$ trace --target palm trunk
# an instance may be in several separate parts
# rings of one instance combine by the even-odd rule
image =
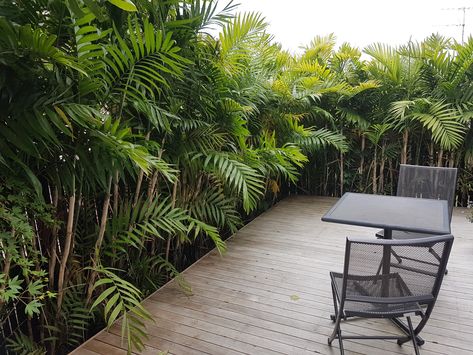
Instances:
[[[176,177],[176,181],[174,182],[172,196],[172,208],[176,207],[175,206],[177,194],[178,179]],[[168,261],[169,259],[170,249],[172,236],[169,236],[167,242],[166,247],[165,260]]]
[[[137,183],[134,196],[133,205],[131,206],[135,207],[137,203],[140,196],[140,193],[143,179],[144,175],[144,171],[142,170],[140,170],[137,180]]]
[[[420,164],[420,159],[421,149],[423,145],[424,129],[425,128],[422,128],[420,138],[417,142],[416,149],[415,164],[418,165]]]
[[[401,155],[401,164],[407,164],[408,141],[409,141],[409,132],[406,127],[406,129],[403,132],[403,143]]]
[[[119,173],[118,168],[115,172],[114,181],[113,201],[113,212],[115,216],[118,212],[119,196]]]
[[[139,174],[137,179],[137,183],[134,196],[133,205],[131,206],[135,207],[137,203],[140,196],[140,194],[142,183],[144,176],[144,171],[140,169]],[[145,141],[149,141],[150,135],[150,131],[146,134],[145,139]]]
[[[114,217],[115,215],[116,217],[118,213],[119,201],[119,173],[118,168],[115,172],[114,180],[113,199],[113,205],[112,209]],[[116,257],[115,259],[116,251],[115,244],[116,238],[116,234],[111,235],[112,247],[112,265],[116,264],[115,263]]]
[[[155,171],[152,176],[150,181],[148,187],[147,195],[150,200],[153,198],[157,184],[159,171]]]
[[[71,249],[72,242],[73,236],[73,229],[74,215],[76,203],[75,180],[75,176],[73,176],[72,187],[72,193],[69,199],[69,207],[67,223],[66,228],[66,238],[63,249],[63,254],[61,260],[58,278],[58,287],[57,310],[57,317],[59,317],[63,299],[64,287],[65,273],[69,256]]]
[[[111,194],[112,176],[110,176],[107,187],[107,192],[103,204],[101,219],[100,223],[100,227],[97,240],[95,245],[95,249],[94,256],[92,262],[92,269],[89,279],[87,289],[87,293],[86,304],[88,305],[91,300],[93,292],[93,287],[97,273],[94,269],[98,264],[100,257],[100,252],[103,241],[106,228],[107,219],[108,215],[108,211],[110,204]]]
[[[443,165],[443,149],[440,149],[438,153],[437,162],[437,167],[442,167]]]
[[[147,198],[151,201],[154,197],[156,192],[159,188],[159,184],[158,183],[159,179],[159,175],[158,171],[155,171],[152,178],[148,191],[148,196]],[[150,251],[153,256],[155,253],[157,242],[156,238],[151,239],[150,247]],[[161,159],[164,150],[161,148],[158,154],[158,159]],[[164,137],[162,141],[162,146],[164,145],[165,139]],[[140,254],[141,256],[141,252],[140,250]]]
[[[377,192],[377,145],[375,145],[374,155],[373,162],[372,179],[372,183],[373,193],[376,194]]]
[[[148,186],[148,190],[147,193],[148,199],[152,199],[154,196],[157,186],[158,186],[157,181],[158,183],[159,172],[155,171],[152,177]],[[164,151],[163,147],[165,142],[165,137],[164,137],[161,144],[161,148],[159,151],[158,155],[158,159],[161,159],[162,155]]]
[[[340,152],[340,196],[342,196],[344,192],[344,156],[343,152]]]
[[[449,161],[449,167],[451,168],[455,167],[455,152],[452,151],[450,154]]]
[[[57,258],[57,236],[59,229],[58,225],[54,225],[52,232],[52,236],[50,245],[49,260],[49,286],[52,291],[54,289],[55,273]],[[58,206],[59,196],[58,188],[55,186],[53,194],[53,204],[55,212],[57,213]]]
[[[384,140],[383,142],[381,154],[381,157],[379,175],[379,192],[380,190],[383,194],[384,192],[384,178],[385,158],[385,153],[386,143]]]
[[[365,159],[364,158],[364,154],[366,143],[366,138],[364,134],[362,134],[361,139],[361,158],[359,171],[362,180],[364,169],[364,163]]]
[[[432,141],[429,145],[429,165],[432,166],[434,165],[434,144]]]

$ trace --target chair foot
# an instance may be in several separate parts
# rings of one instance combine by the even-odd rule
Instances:
[[[410,329],[409,331],[408,325],[403,322],[397,318],[394,318],[390,320],[403,331],[407,335],[409,335]],[[411,340],[410,336],[406,336],[405,338],[401,338],[397,340],[398,344],[401,345],[407,342],[411,341]],[[418,335],[416,335],[416,340],[418,345],[420,346],[424,345],[425,341]]]
[[[402,338],[397,340],[397,344],[401,346],[406,343],[412,341],[410,336],[406,336],[408,337]],[[418,346],[421,346],[425,344],[425,341],[421,338],[418,336],[416,336],[416,342]]]
[[[328,343],[330,346],[334,339],[335,339],[338,337],[340,342],[342,341],[341,338],[341,333],[340,326],[341,318],[340,314],[338,314],[336,319],[335,324],[333,331],[331,335],[328,339]]]
[[[334,338],[333,335],[327,339],[327,342],[330,347],[332,346],[332,343],[337,337],[339,341],[340,354],[343,355],[345,354],[344,351],[343,341],[340,328],[339,330],[338,328],[337,334]]]
[[[401,346],[402,345],[407,342],[412,341],[414,348],[415,353],[416,355],[420,355],[419,346],[423,345],[424,341],[423,340],[418,338],[415,333],[412,324],[411,319],[410,317],[406,317],[408,326],[409,336],[402,338],[401,338],[397,340],[397,344]]]

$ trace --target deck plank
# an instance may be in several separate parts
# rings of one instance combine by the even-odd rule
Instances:
[[[299,196],[285,199],[237,232],[228,242],[228,253],[222,257],[214,250],[185,271],[184,275],[192,287],[193,295],[185,295],[174,282],[170,282],[145,300],[143,304],[152,314],[154,322],[146,322],[149,335],[143,354],[161,351],[176,354],[338,354],[337,346],[328,347],[326,342],[333,325],[328,316],[333,311],[328,270],[342,270],[345,236],[373,236],[376,229],[320,222],[320,217],[336,202],[335,198]],[[449,264],[449,273],[445,278],[436,307],[422,334],[426,341],[421,353],[434,355],[445,354],[471,354],[473,346],[473,226],[465,217],[472,211],[456,207],[452,220],[452,230],[455,240]],[[74,355],[101,354],[123,354],[125,350],[119,336],[120,332],[118,323],[109,332],[103,331],[74,351]],[[400,347],[394,341],[372,340],[345,341],[346,354],[411,354],[413,350],[409,343]],[[358,334],[400,334],[387,320],[371,320],[348,321],[341,326],[345,333]]]

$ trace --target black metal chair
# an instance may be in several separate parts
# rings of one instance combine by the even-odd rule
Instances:
[[[451,220],[454,203],[457,177],[457,168],[451,168],[423,166],[401,164],[400,166],[397,190],[396,196],[447,200],[449,208],[449,220]],[[393,231],[392,239],[410,239],[422,237],[429,237],[429,234],[417,233],[402,231]],[[376,232],[376,236],[383,238],[383,231]]]
[[[396,196],[447,200],[449,209],[449,221],[451,221],[456,189],[457,173],[457,168],[451,168],[423,166],[400,164],[399,177]],[[408,239],[423,238],[432,236],[431,234],[419,233],[404,231],[394,231],[392,233],[392,239]],[[402,261],[402,255],[397,254],[393,254],[400,264]],[[377,238],[383,238],[384,234],[382,230],[376,233]]]
[[[423,345],[423,340],[418,336],[429,318],[437,298],[441,286],[453,241],[453,235],[443,235],[410,240],[403,240],[347,238],[343,273],[330,272],[335,313],[332,318],[335,322],[334,331],[327,341],[330,346],[335,339],[339,340],[341,354],[344,354],[343,339],[396,339],[399,345],[412,340],[416,354],[419,354],[418,345]],[[350,317],[377,318],[391,319],[397,326],[404,330],[404,336],[360,336],[342,335],[341,326],[341,320]],[[378,274],[377,270],[378,266],[383,260],[383,255],[390,257],[392,250],[404,256],[403,263],[391,263],[389,268]],[[417,326],[413,327],[410,315],[418,315],[421,319]],[[407,325],[397,318],[407,317]],[[434,249],[439,259],[431,253],[430,249]]]

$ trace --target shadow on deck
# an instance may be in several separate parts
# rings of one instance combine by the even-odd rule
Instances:
[[[228,251],[223,258],[214,250],[185,271],[185,278],[192,286],[193,296],[186,296],[172,281],[147,298],[142,304],[154,315],[155,323],[147,323],[149,336],[143,354],[156,354],[162,351],[171,354],[339,354],[335,343],[332,349],[326,345],[333,326],[328,316],[333,310],[328,270],[342,270],[345,240],[348,235],[374,237],[375,229],[320,222],[320,217],[336,202],[335,198],[298,196],[285,199],[237,232],[228,242]],[[455,239],[446,277],[432,316],[421,334],[426,341],[421,350],[422,354],[473,354],[473,225],[465,219],[470,210],[455,208],[452,220],[452,229]],[[126,354],[126,348],[120,338],[120,327],[117,323],[109,332],[103,331],[77,349],[73,354]],[[346,341],[345,346],[346,354],[413,354],[413,348],[409,343],[399,347],[394,341],[378,340]],[[360,319],[341,324],[345,333],[375,335],[389,333],[398,334],[398,330],[387,320],[364,320]]]

